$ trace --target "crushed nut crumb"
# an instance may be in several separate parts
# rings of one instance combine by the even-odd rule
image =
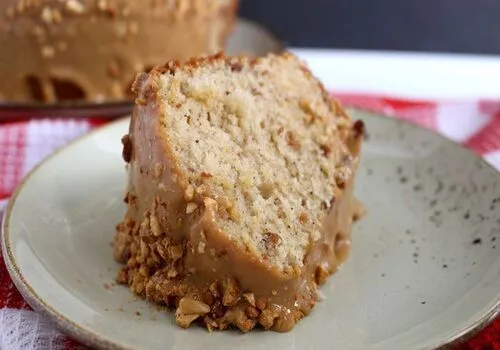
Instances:
[[[75,14],[81,14],[85,12],[85,8],[83,4],[80,1],[76,0],[67,0],[66,3],[66,8],[70,13]]]
[[[189,214],[193,213],[198,207],[198,204],[193,202],[188,202],[190,203],[187,203],[186,209],[186,213]]]
[[[325,283],[326,282],[329,275],[328,271],[327,270],[324,266],[320,265],[316,268],[315,274],[315,278],[318,285],[321,285]]]
[[[222,301],[224,306],[234,306],[239,301],[241,293],[241,289],[237,280],[233,277],[229,277],[224,280],[223,287],[223,296]]]
[[[252,293],[244,293],[242,294],[245,299],[250,305],[255,307],[256,306],[255,295]]]
[[[193,200],[194,196],[194,187],[192,185],[188,185],[186,189],[184,194],[184,198],[186,201],[190,201]]]

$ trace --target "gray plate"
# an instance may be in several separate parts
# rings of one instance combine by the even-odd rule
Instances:
[[[60,327],[74,337],[92,346],[113,349],[327,349],[332,348],[349,350],[432,349],[462,340],[488,323],[499,312],[500,288],[500,174],[477,156],[438,135],[407,123],[356,110],[354,116],[365,120],[369,132],[356,182],[358,196],[366,205],[369,213],[354,228],[352,253],[343,268],[321,289],[325,299],[288,334],[256,331],[246,335],[233,331],[209,333],[201,328],[181,329],[176,326],[172,315],[142,300],[137,300],[126,287],[112,285],[119,266],[113,261],[111,245],[115,226],[122,216],[125,208],[122,202],[126,179],[119,138],[128,130],[128,120],[121,120],[97,130],[53,155],[27,177],[10,202],[4,222],[3,252],[6,263],[14,282],[28,302],[37,310],[47,315]]]

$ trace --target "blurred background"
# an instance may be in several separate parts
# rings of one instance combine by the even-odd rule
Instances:
[[[241,0],[240,16],[259,22],[264,25],[290,46],[301,47],[322,47],[360,49],[377,49],[488,54],[500,54],[500,0],[314,0]]]

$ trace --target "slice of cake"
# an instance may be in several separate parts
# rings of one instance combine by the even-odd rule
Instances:
[[[132,291],[150,300],[176,309],[176,321],[181,326],[187,328],[194,320],[210,329],[226,329],[230,324],[246,332],[259,325],[265,329],[288,331],[305,315],[309,313],[318,299],[318,289],[346,258],[349,250],[351,226],[360,209],[353,196],[353,181],[357,166],[364,127],[362,122],[353,122],[339,104],[331,99],[323,87],[300,61],[291,54],[273,55],[263,58],[226,57],[221,54],[206,58],[194,59],[186,63],[172,62],[137,77],[134,87],[136,102],[129,133],[123,139],[125,160],[128,164],[129,186],[125,201],[129,205],[125,219],[117,228],[115,243],[115,258],[126,265],[118,276],[119,282],[128,284]]]
[[[136,74],[168,59],[187,59],[193,56],[213,54],[223,49],[236,19],[238,0],[56,0],[1,0],[0,5],[0,47],[3,53],[0,57],[0,99],[16,101],[30,101],[53,102],[68,100],[82,100],[95,101],[128,99],[131,85]]]

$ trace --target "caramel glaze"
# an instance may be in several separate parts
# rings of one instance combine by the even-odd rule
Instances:
[[[217,202],[203,198],[193,198],[199,207],[191,213],[186,215],[187,203],[185,197],[186,181],[162,130],[160,117],[162,112],[156,103],[155,86],[143,87],[145,79],[138,78],[138,85],[147,91],[141,95],[147,99],[139,102],[134,111],[129,134],[124,139],[124,158],[129,161],[129,185],[127,197],[128,209],[124,222],[118,226],[115,244],[115,258],[128,265],[119,273],[118,281],[131,285],[133,291],[151,301],[164,303],[173,308],[179,307],[176,314],[182,314],[178,303],[184,298],[201,302],[210,308],[190,318],[187,324],[179,324],[188,326],[192,318],[212,329],[224,329],[230,325],[236,326],[243,331],[249,331],[259,324],[264,328],[282,332],[290,331],[298,321],[310,312],[318,299],[318,286],[326,281],[328,275],[334,273],[347,257],[350,249],[350,233],[353,220],[360,215],[361,206],[353,197],[353,178],[349,180],[335,199],[323,223],[321,238],[312,245],[304,260],[303,267],[290,274],[286,274],[272,266],[265,260],[259,259],[230,239],[217,225]],[[354,175],[358,162],[363,130],[363,125],[357,121],[345,141],[354,158],[350,166]]]

